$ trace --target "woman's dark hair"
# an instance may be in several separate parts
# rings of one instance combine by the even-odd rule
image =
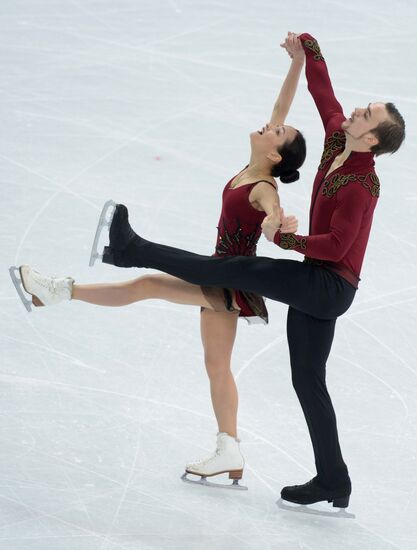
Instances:
[[[273,166],[271,174],[274,177],[279,177],[283,183],[290,183],[299,179],[300,175],[298,170],[304,162],[306,157],[306,143],[303,134],[298,130],[296,136],[291,142],[285,142],[278,151],[282,159],[279,163]]]

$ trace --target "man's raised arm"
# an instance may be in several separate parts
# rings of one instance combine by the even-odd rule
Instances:
[[[325,61],[317,41],[314,37],[307,33],[304,33],[299,36],[305,52],[306,58],[306,76],[308,84],[308,88],[314,100],[326,130],[331,120],[334,116],[343,115],[343,109],[335,96]]]

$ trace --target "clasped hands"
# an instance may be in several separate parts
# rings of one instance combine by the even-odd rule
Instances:
[[[305,54],[301,41],[296,33],[288,32],[287,37],[283,40],[285,41],[279,45],[286,50],[290,58],[294,60],[298,60],[304,64]]]
[[[276,203],[273,206],[272,214],[271,213],[265,217],[261,225],[263,233],[268,241],[273,241],[275,235],[278,230],[282,233],[296,233],[298,229],[298,219],[294,216],[285,216],[284,210]]]

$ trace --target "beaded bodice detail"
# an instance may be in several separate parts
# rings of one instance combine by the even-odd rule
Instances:
[[[259,223],[251,233],[245,233],[243,228],[239,226],[228,229],[227,225],[222,219],[222,224],[218,226],[218,238],[216,246],[216,256],[231,255],[238,255],[251,256],[256,254],[257,243],[261,234],[261,227]]]

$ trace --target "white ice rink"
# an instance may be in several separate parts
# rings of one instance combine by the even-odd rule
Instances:
[[[0,8],[0,158],[1,214],[0,327],[1,355],[0,550],[268,550],[414,550],[417,546],[417,279],[417,149],[416,2],[407,1],[209,0],[2,0]],[[213,253],[222,190],[227,180],[244,166],[249,157],[248,133],[266,123],[289,62],[279,43],[288,30],[308,31],[319,39],[338,96],[347,112],[373,101],[394,101],[407,121],[408,139],[399,154],[376,160],[382,190],[355,304],[339,321],[328,369],[328,383],[337,413],[342,449],[354,484],[350,510],[357,519],[345,519],[285,511],[275,505],[283,485],[305,482],[316,473],[306,424],[291,384],[285,329],[286,306],[269,302],[270,325],[249,327],[241,320],[232,364],[240,392],[239,431],[247,464],[243,481],[250,489],[245,493],[191,486],[181,482],[184,464],[214,450],[216,430],[200,341],[198,309],[152,301],[115,310],[74,302],[28,314],[17,297],[8,275],[8,265],[26,263],[54,275],[72,275],[79,282],[117,281],[143,273],[99,264],[93,269],[88,267],[89,252],[101,204],[111,197],[130,206],[132,225],[150,238],[206,254]],[[300,232],[307,232],[311,185],[321,153],[323,130],[303,77],[288,122],[305,132],[309,152],[300,182],[280,187],[283,206],[300,218]],[[261,239],[259,255],[296,257]],[[318,504],[316,511],[334,511],[328,504]]]

